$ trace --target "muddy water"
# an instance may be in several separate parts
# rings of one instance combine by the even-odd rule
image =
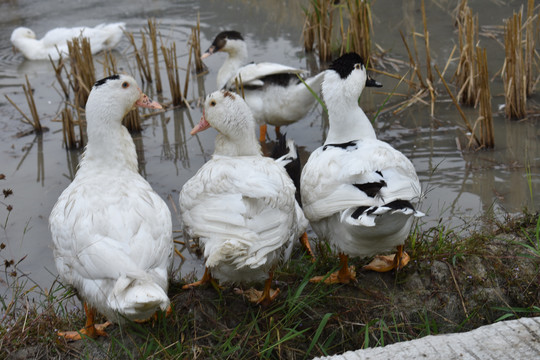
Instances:
[[[95,25],[104,22],[125,21],[129,31],[138,33],[150,17],[156,17],[165,42],[176,41],[180,64],[187,64],[187,40],[199,12],[201,20],[202,46],[205,50],[217,32],[227,29],[235,29],[243,33],[248,43],[251,58],[256,61],[273,61],[309,69],[317,68],[315,60],[301,52],[302,11],[298,2],[252,1],[141,1],[63,1],[59,0],[27,1],[0,1],[0,173],[7,177],[0,181],[1,189],[12,189],[14,194],[4,199],[0,194],[0,242],[7,245],[0,253],[1,260],[22,260],[16,268],[19,274],[47,289],[56,275],[50,247],[51,239],[46,220],[58,196],[74,177],[80,151],[65,151],[62,145],[61,123],[55,122],[63,101],[48,61],[25,61],[21,54],[12,54],[9,38],[14,27],[23,26],[32,28],[40,37],[49,29],[59,26]],[[460,117],[439,84],[441,95],[432,118],[426,105],[415,105],[398,114],[386,111],[374,122],[380,138],[389,142],[412,160],[417,169],[425,194],[421,209],[428,215],[419,222],[423,230],[440,222],[449,227],[460,227],[486,212],[515,213],[525,207],[533,209],[540,198],[540,159],[538,118],[519,122],[506,120],[497,107],[504,102],[500,77],[494,77],[492,87],[496,143],[496,150],[462,154],[455,143],[464,141]],[[145,119],[143,133],[134,135],[139,155],[140,171],[163,198],[177,200],[180,188],[212,154],[215,132],[211,130],[191,138],[189,131],[202,114],[194,102],[190,109],[173,110]],[[407,60],[398,30],[402,29],[407,35],[422,29],[419,1],[403,1],[397,6],[388,6],[389,2],[379,0],[373,6],[374,40],[392,58]],[[433,59],[441,69],[445,65],[457,38],[451,15],[455,1],[426,0]],[[315,107],[308,117],[284,130],[297,142],[304,158],[323,142],[327,126],[320,107]],[[26,73],[30,77],[42,124],[50,129],[41,136],[29,135],[17,138],[18,133],[28,130],[15,109],[4,100],[6,94],[26,111],[27,107],[21,87]],[[470,0],[469,4],[475,12],[481,11],[480,25],[499,25],[526,1]],[[210,74],[191,80],[187,100],[195,100],[214,89],[216,74],[224,55],[216,55],[206,61]],[[481,45],[487,47],[490,74],[494,75],[502,65],[503,49],[496,39],[481,36]],[[122,71],[134,74],[140,82],[128,40],[124,39],[115,52]],[[179,265],[179,277],[194,272],[201,274],[202,262],[184,249],[186,261]],[[384,95],[368,92],[362,97],[362,105],[371,117],[384,100]],[[391,92],[395,81],[378,74],[377,79]],[[162,73],[165,91],[160,101],[168,101],[169,93],[165,73]],[[469,117],[476,118],[476,109],[464,109]],[[150,96],[155,95],[150,85],[142,87]],[[392,105],[403,99],[393,98],[386,105]],[[174,230],[180,230],[178,219],[174,219]],[[276,136],[271,129],[269,147]],[[538,95],[531,99],[538,109]],[[5,207],[9,204],[14,208],[9,214]],[[449,66],[449,73],[455,70],[455,63]]]

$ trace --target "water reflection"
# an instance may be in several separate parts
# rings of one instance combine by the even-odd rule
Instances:
[[[65,152],[66,156],[67,174],[65,173],[62,174],[71,182],[74,178],[78,167],[79,159],[81,152],[80,150],[67,150]]]
[[[182,69],[186,68],[190,27],[196,23],[197,11],[201,14],[201,46],[204,50],[220,30],[235,29],[244,33],[252,61],[272,61],[306,69],[313,74],[320,71],[321,66],[314,54],[304,54],[301,48],[302,10],[296,3],[261,0],[209,0],[176,2],[159,0],[136,3],[127,0],[74,2],[44,0],[39,2],[21,2],[3,3],[0,18],[6,26],[0,29],[0,96],[6,94],[22,105],[25,100],[19,89],[28,73],[35,91],[37,108],[51,131],[39,137],[13,138],[14,134],[25,129],[9,106],[0,105],[0,171],[9,177],[1,186],[13,188],[15,209],[2,239],[9,238],[14,258],[28,257],[21,265],[38,283],[50,283],[49,274],[43,274],[43,267],[54,269],[48,232],[47,219],[54,202],[75,176],[81,150],[67,151],[63,148],[59,123],[51,123],[50,119],[62,105],[63,97],[54,90],[55,77],[50,62],[27,61],[11,52],[9,36],[15,25],[29,25],[40,34],[61,23],[66,26],[81,23],[81,16],[106,22],[125,20],[137,40],[141,39],[140,30],[147,25],[147,18],[155,15],[166,46],[175,40]],[[458,116],[452,104],[441,102],[436,105],[436,118],[429,117],[429,108],[419,103],[398,114],[382,113],[374,125],[380,139],[388,142],[409,157],[416,167],[426,196],[420,209],[429,214],[422,220],[427,228],[441,222],[449,227],[460,226],[469,219],[490,210],[520,211],[524,205],[534,210],[540,198],[540,134],[534,120],[519,122],[507,121],[500,113],[494,113],[496,150],[461,154],[456,145],[456,139],[463,139]],[[188,134],[201,116],[200,103],[206,94],[214,91],[217,72],[223,61],[222,55],[207,59],[208,74],[196,75],[190,71],[187,97],[191,107],[175,109],[144,118],[142,133],[133,135],[139,160],[140,172],[169,204],[172,209],[182,185],[210,158],[214,145],[215,131],[211,130],[192,136]],[[375,42],[400,60],[408,58],[398,31],[409,33],[422,27],[418,1],[406,0],[399,6],[390,6],[385,2],[373,2]],[[452,1],[425,2],[431,15],[428,20],[434,62],[445,64],[456,39],[450,13]],[[306,118],[281,130],[297,143],[304,164],[310,153],[324,142],[328,128],[327,114],[317,104]],[[164,92],[156,95],[153,84],[140,81],[132,50],[125,38],[115,53],[119,70],[135,75],[144,92],[164,103],[170,102],[169,87],[164,66],[161,75]],[[491,24],[497,24],[522,0],[487,7],[481,16],[496,19]],[[367,91],[360,101],[371,119],[387,96]],[[182,276],[193,271],[202,271],[201,262],[182,245],[177,245],[186,258],[182,266]],[[487,46],[496,60],[490,63],[490,73],[502,65],[497,56],[501,49],[495,41],[481,37],[482,46]],[[494,107],[501,102],[499,78],[493,80]],[[395,80],[376,75],[388,92],[396,84]],[[175,234],[180,240],[179,223],[175,217]],[[470,0],[472,8],[485,2]],[[476,109],[465,110],[475,119]],[[422,58],[422,41],[418,40],[420,58]],[[274,141],[265,144],[268,152]],[[398,101],[394,97],[386,106]],[[89,20],[87,25],[96,25]]]
[[[16,168],[17,171],[23,166],[29,154],[31,154],[35,143],[37,143],[36,157],[37,161],[37,167],[36,182],[41,184],[42,188],[45,184],[45,169],[43,153],[43,134],[36,134],[32,142],[28,145],[23,148],[24,155],[23,155]]]

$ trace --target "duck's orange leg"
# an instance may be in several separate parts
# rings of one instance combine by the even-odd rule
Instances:
[[[211,275],[210,271],[208,267],[206,267],[202,278],[198,281],[188,284],[185,285],[181,288],[184,289],[184,290],[203,285],[204,284],[211,282],[212,283],[216,281],[211,277]]]
[[[267,126],[266,124],[260,126],[260,136],[259,141],[262,142],[260,143],[265,142],[266,138]]]
[[[270,305],[273,300],[277,297],[280,292],[280,289],[272,289],[271,287],[273,276],[273,271],[270,271],[268,279],[265,282],[264,289],[261,291],[251,288],[245,291],[239,289],[235,289],[235,293],[240,294],[244,296],[251,302],[265,306]]]
[[[395,269],[400,270],[407,265],[410,260],[410,256],[405,252],[403,251],[404,245],[397,246],[397,254],[383,256],[381,255],[376,256],[368,265],[364,266],[364,269],[369,270],[380,272],[386,272]]]
[[[96,338],[99,336],[108,336],[104,330],[112,323],[108,321],[102,324],[94,324],[95,319],[96,311],[88,306],[86,302],[83,303],[86,315],[86,320],[85,327],[78,331],[74,331],[58,332],[58,335],[63,337],[68,340],[74,341],[82,339],[83,337]]]
[[[321,282],[325,277],[324,283],[329,284],[341,283],[346,284],[350,282],[356,280],[356,274],[354,266],[348,266],[348,256],[344,254],[339,254],[340,260],[340,269],[333,273],[328,276],[317,276],[310,279],[310,282]]]
[[[304,232],[301,237],[300,240],[303,245],[308,253],[311,257],[311,261],[314,262],[316,259],[311,247],[308,237],[306,232]]]

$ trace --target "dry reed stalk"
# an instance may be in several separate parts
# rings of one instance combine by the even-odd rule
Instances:
[[[185,77],[184,90],[183,94],[187,94],[188,90],[189,81],[190,77],[190,71],[193,51],[193,47],[191,46],[190,45],[188,59],[188,63],[186,69]]]
[[[118,74],[117,64],[116,59],[112,53],[108,51],[106,51],[104,55],[103,67],[104,77],[110,76],[116,74]]]
[[[27,101],[33,121],[32,125],[37,133],[41,133],[43,131],[37,111],[33,94],[33,91],[27,75],[25,73],[25,77],[26,83],[23,87],[23,88]]]
[[[307,52],[312,52],[315,47],[315,33],[314,29],[315,17],[315,13],[308,10],[304,8],[305,18],[302,31],[303,40],[304,44],[304,50]]]
[[[509,18],[505,25],[505,62],[503,66],[502,75],[504,81],[505,95],[505,113],[508,118],[517,119],[523,119],[526,115],[527,87],[527,79],[525,71],[525,63],[522,38],[521,34],[522,24],[522,18],[521,13],[514,13],[513,17]]]
[[[235,92],[241,95],[243,99],[245,99],[245,95],[244,88],[241,76],[240,74],[239,76],[235,78]]]
[[[341,52],[342,54],[348,51],[353,51],[359,54],[367,64],[369,62],[371,54],[371,41],[372,21],[370,3],[362,0],[347,0],[347,6],[349,13],[349,25],[347,31],[347,38],[351,39],[351,46],[346,48],[343,47],[345,40],[342,40],[342,48]]]
[[[477,121],[479,125],[479,139],[482,147],[490,148],[494,148],[494,131],[492,115],[491,100],[491,96],[489,82],[489,78],[487,66],[487,59],[486,50],[476,47],[476,52],[478,80],[478,87],[479,91],[478,95],[479,111],[479,117]]]
[[[462,15],[458,24],[460,57],[458,66],[454,75],[457,87],[459,90],[457,97],[460,102],[469,105],[476,105],[478,96],[477,74],[475,73],[477,60],[475,48],[478,41],[478,16],[473,16],[472,11],[468,6],[461,10]]]
[[[476,147],[480,147],[480,141],[476,136],[473,128],[465,115],[458,102],[455,96],[454,96],[444,78],[436,65],[434,67],[440,78],[444,86],[452,100],[464,122],[465,125],[470,134],[469,137],[469,145],[474,141]]]
[[[423,21],[424,33],[425,48],[426,54],[426,58],[427,78],[428,82],[433,83],[433,78],[431,68],[431,59],[429,41],[429,33],[427,29],[427,19],[426,15],[425,10],[424,0],[422,0],[421,3],[422,17]]]
[[[70,82],[75,94],[75,106],[79,108],[84,108],[89,94],[93,85],[95,82],[95,71],[89,39],[84,37],[79,37],[67,42],[71,66],[70,75]]]
[[[414,70],[413,74],[417,74],[416,75],[419,81],[422,88],[426,88],[428,86],[426,86],[419,68],[412,54],[405,38],[401,30],[400,29],[400,34],[403,42],[405,46],[409,57],[410,65]],[[410,88],[416,88],[411,85],[412,81],[412,79],[408,83]]]
[[[458,26],[459,22],[463,22],[463,19],[466,14],[466,9],[469,8],[468,5],[468,0],[460,0],[453,13],[455,20],[455,26]]]
[[[330,61],[332,56],[331,50],[331,46],[333,23],[333,15],[335,8],[333,5],[334,0],[310,0],[310,9],[306,11],[306,18],[303,31],[305,50],[310,52],[313,48],[313,43],[316,42],[318,49],[320,61],[325,62]]]
[[[142,131],[141,118],[137,109],[134,109],[130,111],[123,117],[122,124],[131,132],[138,132]]]
[[[63,139],[66,149],[75,149],[83,146],[83,140],[81,137],[80,141],[77,141],[74,128],[75,122],[73,118],[71,110],[66,106],[61,113],[62,125]]]
[[[374,69],[370,69],[375,73],[376,73],[384,75],[398,80],[406,83],[412,88],[417,86],[417,84],[411,81],[404,78],[404,77],[397,74],[393,74],[382,70]]]
[[[434,107],[436,98],[435,91],[433,84],[433,77],[431,69],[431,60],[429,38],[429,32],[427,29],[427,18],[425,13],[425,9],[424,0],[422,0],[421,3],[422,16],[423,20],[424,36],[426,59],[427,78],[426,80],[431,99],[431,116],[434,116]]]
[[[4,95],[5,97],[23,117],[21,120],[26,123],[32,126],[35,133],[42,133],[43,129],[37,111],[35,103],[31,86],[27,75],[25,75],[26,84],[22,85],[23,89],[27,102],[30,112],[30,118],[23,112],[19,106],[6,95]]]
[[[527,17],[525,25],[525,68],[526,82],[527,84],[526,89],[526,93],[529,97],[533,94],[535,85],[535,81],[533,67],[535,56],[536,49],[535,45],[534,26],[535,19],[540,27],[540,23],[538,23],[538,13],[535,13],[535,9],[534,0],[528,0],[527,11]]]
[[[196,73],[198,74],[206,71],[206,67],[201,59],[201,55],[202,51],[201,52],[200,31],[200,13],[197,16],[197,24],[192,30],[190,41],[190,45],[193,49],[193,53],[195,61],[195,65]],[[190,50],[191,53],[191,47]]]
[[[180,89],[180,81],[179,76],[178,63],[176,53],[176,46],[174,41],[169,49],[162,45],[161,47],[166,67],[169,84],[171,92],[172,102],[174,106],[179,106],[185,104],[184,98]]]
[[[133,33],[129,32],[125,32],[128,39],[134,50],[135,57],[140,75],[141,81],[143,84],[147,82],[150,83],[152,82],[152,71],[149,65],[148,54],[146,43],[146,39],[145,35],[141,32],[142,36],[142,44],[141,49],[138,48],[134,38]]]
[[[158,34],[155,17],[154,19],[148,19],[148,32],[150,40],[152,44],[152,50],[154,62],[154,70],[155,80],[156,92],[159,94],[163,92],[162,87],[160,71],[159,66],[158,49],[157,40]]]
[[[54,70],[56,78],[61,87],[63,92],[66,99],[69,99],[69,87],[65,82],[62,76],[62,71],[66,71],[66,75],[69,79],[69,75],[67,72],[62,54],[60,54],[60,56],[57,62],[55,63],[49,55],[49,59]]]

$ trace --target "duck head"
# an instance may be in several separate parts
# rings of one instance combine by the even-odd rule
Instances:
[[[255,155],[260,154],[260,146],[255,135],[255,130],[256,124],[251,111],[246,103],[241,96],[233,92],[224,90],[219,90],[208,95],[204,102],[203,113],[199,124],[195,126],[191,132],[192,135],[212,127],[218,131],[216,139],[216,145],[214,154],[234,156]]]
[[[222,51],[229,53],[234,52],[239,47],[246,47],[243,37],[238,31],[230,30],[232,31],[224,31],[219,33],[215,38],[211,45],[201,57],[202,60],[206,58],[217,52]]]
[[[107,112],[112,114],[111,118],[119,119],[120,122],[127,112],[136,107],[140,107],[154,109],[162,109],[160,104],[151,100],[141,91],[134,78],[127,75],[120,75],[116,74],[97,81],[94,85],[89,95],[86,106],[86,113],[96,111],[99,113]]]
[[[382,85],[368,76],[364,62],[361,56],[355,53],[347,53],[333,61],[325,75],[325,78],[322,86],[324,98],[331,98],[333,94],[353,99],[357,101],[365,87],[382,87]],[[339,91],[335,88],[340,87]]]
[[[12,43],[15,42],[20,39],[36,39],[36,35],[31,29],[24,27],[19,27],[13,30],[13,31],[10,39]]]

